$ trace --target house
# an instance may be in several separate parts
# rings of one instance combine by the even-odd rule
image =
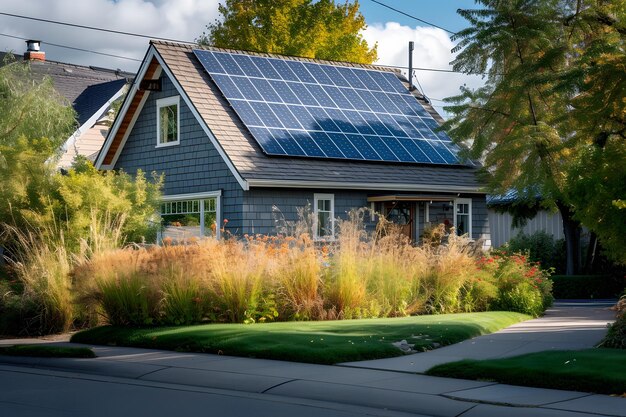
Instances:
[[[512,190],[502,195],[487,195],[488,214],[491,233],[491,242],[493,247],[497,248],[505,244],[512,238],[519,234],[531,235],[540,232],[544,232],[558,240],[564,238],[562,218],[559,212],[551,212],[542,208],[538,208],[535,215],[531,218],[527,219],[522,225],[514,225],[513,216],[509,208],[520,200],[516,190]],[[535,196],[537,203],[541,200],[541,196]]]
[[[276,211],[288,221],[297,219],[297,209],[310,204],[315,222],[313,233],[317,239],[333,239],[335,232],[334,218],[344,218],[351,208],[371,207],[401,224],[406,235],[417,242],[426,227],[436,222],[455,225],[458,231],[489,243],[490,237],[485,196],[473,165],[458,162],[456,148],[445,134],[436,129],[442,120],[423,97],[409,92],[407,82],[398,72],[385,67],[243,52],[158,41],[152,41],[138,73],[96,161],[98,169],[165,173],[164,195],[161,213],[164,223],[163,236],[180,237],[220,235],[220,225],[233,234],[276,234]]]
[[[75,156],[80,155],[93,159],[102,147],[112,121],[109,113],[114,102],[122,98],[126,91],[128,84],[135,75],[127,72],[89,66],[83,66],[47,60],[45,52],[41,50],[41,41],[29,40],[27,44],[27,50],[22,57],[16,55],[17,59],[29,63],[33,77],[38,80],[50,77],[56,90],[71,103],[76,113],[78,127],[62,146],[62,153],[57,163],[60,168],[70,167]],[[6,53],[0,52],[0,66],[4,61]]]

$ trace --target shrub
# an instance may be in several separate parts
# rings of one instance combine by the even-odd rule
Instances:
[[[616,298],[624,289],[626,284],[626,280],[622,275],[621,277],[597,275],[577,275],[573,276],[559,275],[553,275],[551,279],[553,283],[553,293],[555,298],[560,299],[587,299],[610,298]]]
[[[13,335],[22,336],[39,335],[45,327],[41,321],[42,315],[40,304],[31,297],[26,296],[12,288],[6,281],[0,280],[0,335]]]
[[[510,239],[506,246],[501,249],[513,253],[527,253],[528,257],[531,262],[538,263],[545,269],[553,268],[557,272],[563,272],[565,264],[565,241],[562,239],[556,240],[552,235],[542,231],[538,231],[530,235],[520,233]]]
[[[608,326],[608,333],[600,344],[601,347],[615,348],[620,349],[626,349],[626,294],[620,298],[620,299],[616,306],[617,314],[616,321]]]
[[[480,258],[478,262],[480,268],[493,276],[497,291],[497,298],[490,304],[490,309],[495,310],[515,311],[535,316],[539,316],[553,303],[552,291],[552,284],[549,278],[549,271],[543,270],[535,263],[530,262],[526,255],[517,253],[511,254],[501,251],[494,251],[491,256]]]

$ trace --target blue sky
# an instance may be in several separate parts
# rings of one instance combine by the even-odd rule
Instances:
[[[472,9],[476,7],[474,0],[439,0],[435,1],[425,0],[380,0],[380,2],[412,15],[416,17],[443,27],[454,32],[458,31],[466,27],[466,21],[456,13],[457,9]],[[368,24],[381,23],[391,21],[395,21],[408,26],[424,25],[415,20],[388,9],[369,0],[360,0],[360,8]]]

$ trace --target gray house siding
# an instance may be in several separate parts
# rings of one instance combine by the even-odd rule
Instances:
[[[336,218],[346,219],[350,209],[368,206],[367,197],[367,192],[325,189],[321,190],[307,189],[293,189],[265,188],[263,189],[252,189],[244,193],[243,216],[243,233],[277,234],[281,221],[294,222],[298,220],[298,209],[310,205],[311,212],[313,208],[313,201],[315,193],[334,194],[335,214]]]
[[[369,195],[378,195],[401,194],[387,191],[358,191],[327,189],[282,189],[264,188],[262,189],[253,189],[244,193],[243,200],[243,226],[240,233],[255,234],[276,234],[282,220],[289,222],[298,221],[298,208],[305,207],[310,204],[312,210],[314,193],[334,194],[335,210],[335,218],[346,219],[351,209],[370,206],[367,200]],[[485,240],[488,246],[490,239],[485,195],[462,195],[461,198],[472,198],[472,238]],[[453,219],[453,211],[439,213],[435,210],[430,212],[430,221],[435,222],[447,217],[452,223]],[[419,229],[418,236],[423,232],[425,211],[422,204],[416,203],[420,206],[417,212]],[[366,222],[366,226],[371,230],[376,224],[372,222]],[[379,212],[383,207],[380,203],[375,206]]]
[[[491,234],[489,224],[489,219],[486,201],[486,195],[480,196],[472,196],[472,234],[474,239],[483,239],[485,247],[491,247]]]
[[[162,75],[162,91],[150,93],[116,164],[114,169],[121,169],[132,174],[141,169],[147,173],[155,172],[165,174],[164,195],[189,194],[222,190],[222,218],[229,220],[227,228],[232,231],[242,229],[242,220],[243,190],[227,166],[182,98],[180,100],[180,145],[156,148],[157,119],[156,100],[179,95],[175,87],[166,75]]]
[[[558,212],[553,213],[543,210],[539,211],[535,217],[528,220],[524,226],[520,228],[513,228],[513,216],[508,213],[501,213],[489,208],[488,213],[489,219],[493,232],[492,241],[493,247],[500,247],[512,238],[521,233],[529,235],[540,231],[544,231],[558,240],[563,238],[563,231],[562,218]]]

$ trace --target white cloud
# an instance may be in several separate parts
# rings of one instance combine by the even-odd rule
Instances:
[[[414,41],[413,66],[419,68],[451,69],[450,62],[455,58],[451,51],[454,46],[448,35],[441,29],[425,27],[414,27],[404,26],[395,22],[388,22],[383,25],[371,25],[364,32],[363,37],[371,44],[378,43],[378,63],[385,65],[408,66],[408,41]],[[482,78],[478,76],[470,76],[463,74],[426,71],[416,71],[417,78],[427,96],[434,99],[440,99],[458,94],[460,86],[464,84],[470,87],[477,87],[483,84]],[[441,112],[443,103],[437,101],[433,101],[434,106]]]
[[[26,1],[0,0],[0,8],[3,12],[103,28],[187,41],[192,41],[202,34],[207,24],[213,23],[218,16],[217,7],[219,0],[117,0],[30,0]],[[42,49],[46,52],[48,59],[85,65],[91,65],[135,71],[138,67],[138,62],[107,57],[46,45],[47,42],[135,58],[142,59],[148,46],[149,39],[88,30],[29,20],[0,16],[0,33],[26,38],[42,40]],[[25,50],[25,43],[20,40],[0,36],[0,50],[10,50],[19,55]]]

